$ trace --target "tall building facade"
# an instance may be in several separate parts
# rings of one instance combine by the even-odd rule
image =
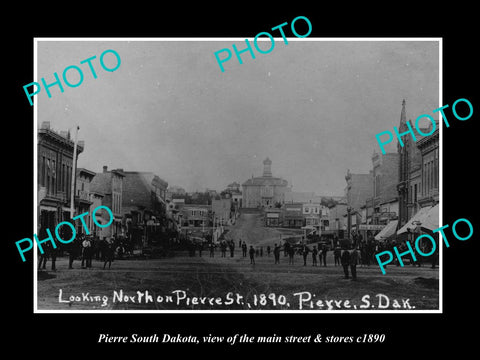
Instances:
[[[417,200],[421,184],[421,168],[422,160],[420,151],[410,135],[402,136],[403,147],[400,143],[397,144],[398,162],[399,160],[398,173],[398,179],[397,190],[398,192],[399,226],[403,226],[418,210]],[[399,133],[403,133],[409,130],[407,125],[406,114],[406,103],[403,99],[400,122],[398,129]],[[417,140],[422,136],[416,135]]]
[[[59,222],[71,220],[70,211],[72,175],[75,180],[75,171],[73,165],[74,142],[70,137],[70,133],[65,131],[58,133],[51,129],[49,122],[43,122],[38,132],[37,153],[38,157],[37,162],[37,183],[38,227],[37,232],[42,240],[46,235],[46,228],[53,232],[55,227]],[[83,151],[84,147],[83,141],[77,143],[77,157]]]
[[[263,161],[264,168],[262,177],[253,177],[242,184],[243,189],[242,196],[243,207],[248,208],[264,208],[273,207],[277,204],[283,204],[288,185],[287,181],[281,178],[273,177],[271,167],[272,162],[268,157]]]
[[[393,211],[392,203],[398,203],[398,193],[397,188],[399,160],[398,159],[398,153],[392,153],[380,154],[375,151],[372,157],[373,171],[373,194],[372,205],[373,209],[372,218],[372,224],[381,224],[386,223],[391,219],[396,219],[398,215],[398,210]],[[365,213],[365,221],[369,218]]]
[[[421,152],[422,157],[421,172],[421,187],[418,202],[421,207],[432,206],[436,205],[439,201],[439,143],[439,138],[438,123],[437,125],[437,129],[433,134],[418,141],[417,146]]]

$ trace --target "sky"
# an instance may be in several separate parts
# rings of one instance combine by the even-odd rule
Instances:
[[[252,176],[261,176],[265,157],[271,158],[273,176],[284,178],[297,191],[314,192],[320,195],[344,195],[346,169],[354,173],[368,173],[372,168],[372,154],[381,152],[374,135],[399,125],[402,100],[406,100],[407,119],[413,120],[424,113],[439,119],[432,111],[442,105],[439,98],[439,41],[326,41],[318,38],[288,39],[287,45],[278,37],[270,54],[261,54],[254,49],[255,59],[247,52],[242,54],[243,65],[239,63],[232,49],[232,43],[242,50],[246,47],[244,38],[200,41],[161,40],[157,41],[140,41],[132,39],[117,41],[72,40],[65,37],[64,41],[39,39],[37,46],[37,83],[44,77],[47,84],[54,82],[54,71],[61,77],[66,66],[75,65],[81,68],[84,76],[83,82],[77,87],[64,86],[63,94],[57,85],[50,88],[51,99],[43,88],[35,97],[38,127],[46,120],[55,131],[69,130],[73,133],[76,126],[80,127],[77,137],[85,142],[85,149],[78,157],[78,166],[97,172],[106,164],[109,169],[122,168],[126,171],[151,171],[172,185],[184,187],[187,191],[222,190],[233,181],[242,183]],[[104,71],[99,62],[100,54],[109,49],[116,51],[122,60],[118,69],[112,72]],[[225,71],[221,71],[213,53],[227,47],[232,51],[232,58],[223,64]],[[117,60],[110,52],[104,55],[105,66],[113,68]],[[79,63],[95,55],[92,64],[98,77],[94,79],[88,65]],[[72,83],[79,82],[76,70],[68,70],[67,79]],[[271,46],[267,37],[265,42],[258,45],[265,50]],[[396,140],[386,149],[396,152]]]

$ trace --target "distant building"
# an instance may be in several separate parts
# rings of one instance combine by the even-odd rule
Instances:
[[[237,193],[241,191],[241,185],[239,183],[235,182],[232,183],[227,185],[227,190],[232,193]]]
[[[168,219],[166,211],[166,195],[168,183],[153,173],[151,172],[124,171],[122,205],[122,212],[125,229],[125,235],[135,244],[148,244],[154,241],[160,241],[167,240],[169,236],[169,231],[174,229],[173,219]]]
[[[73,162],[74,142],[70,137],[69,132],[63,131],[59,133],[52,130],[49,122],[43,122],[38,132],[37,153],[37,174],[38,226],[37,233],[42,240],[47,228],[53,233],[57,224],[63,221],[69,221],[71,218],[70,209],[72,176],[75,177],[75,172],[73,169]],[[84,149],[84,145],[83,141],[79,141],[77,145],[77,157]]]
[[[329,220],[329,230],[333,231],[338,238],[342,239],[345,237],[345,233],[347,229],[347,221],[346,223],[347,209],[348,205],[347,204],[346,199],[339,199],[336,203],[329,208],[328,218]]]
[[[345,179],[347,183],[345,190],[345,195],[348,207],[350,207],[352,211],[359,211],[362,206],[364,205],[367,198],[371,198],[373,194],[373,190],[372,186],[373,180],[373,174],[371,170],[368,174],[357,174],[351,173],[348,169]]]
[[[168,199],[172,199],[176,197],[177,196],[185,196],[187,193],[184,188],[183,188],[179,186],[169,186],[166,192],[166,198]]]
[[[123,169],[114,169],[109,172],[107,166],[103,166],[103,172],[97,173],[92,180],[90,187],[91,191],[92,191],[104,194],[102,201],[102,205],[107,206],[112,212],[114,217],[113,222],[110,226],[101,229],[101,237],[111,237],[125,235],[122,226],[122,219],[123,215],[122,210],[123,180],[124,178]],[[103,222],[106,223],[111,219],[108,213],[102,209],[102,214]]]
[[[304,226],[303,203],[288,203],[284,205],[283,218],[283,226],[291,228],[300,228]]]
[[[181,222],[182,228],[199,228],[199,227],[203,228],[211,226],[211,214],[212,210],[211,205],[185,204],[181,206]]]
[[[243,190],[242,206],[248,208],[273,207],[276,203],[283,204],[284,202],[284,198],[288,183],[286,180],[272,176],[271,166],[272,162],[268,158],[263,161],[264,166],[263,175],[260,177],[253,177],[242,184]]]
[[[304,225],[307,226],[313,227],[320,228],[320,219],[322,215],[322,210],[323,206],[319,203],[302,203],[302,212],[304,219]]]
[[[396,219],[398,215],[398,205],[395,212],[389,209],[386,213],[384,205],[397,201],[398,197],[397,185],[398,179],[398,169],[399,165],[398,158],[399,158],[398,153],[392,153],[380,154],[375,151],[372,157],[373,169],[372,176],[373,174],[373,215],[372,224],[384,224],[388,223],[389,219]]]
[[[303,203],[321,203],[322,199],[322,197],[317,195],[316,196],[314,192],[305,192],[289,191],[285,193],[284,202],[287,203],[294,203],[298,202]]]
[[[265,226],[270,227],[277,227],[282,226],[283,222],[283,209],[275,208],[268,208],[264,210],[264,220]]]
[[[212,199],[212,204],[211,206],[213,219],[214,223],[217,223],[222,225],[226,225],[230,221],[232,213],[232,198],[223,198],[221,199]]]

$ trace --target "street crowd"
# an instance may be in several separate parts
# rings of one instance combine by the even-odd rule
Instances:
[[[108,237],[101,239],[95,236],[88,236],[81,233],[78,237],[68,244],[55,248],[48,241],[43,247],[43,254],[38,249],[38,270],[46,270],[47,260],[51,260],[51,270],[56,272],[56,262],[57,256],[63,256],[66,252],[68,255],[68,268],[73,269],[74,261],[81,261],[81,268],[88,269],[92,267],[92,259],[103,262],[103,269],[110,269],[111,265],[115,258],[120,259],[128,255],[133,255],[133,249],[123,237]]]

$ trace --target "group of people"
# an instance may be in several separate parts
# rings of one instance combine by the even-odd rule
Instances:
[[[51,261],[51,270],[56,272],[56,260],[59,252],[68,252],[68,269],[73,269],[74,260],[81,260],[81,268],[88,269],[92,267],[92,258],[103,262],[103,269],[110,268],[114,258],[122,259],[127,254],[132,252],[127,244],[119,238],[109,238],[100,239],[97,237],[88,236],[81,234],[71,242],[67,244],[62,244],[62,248],[56,247],[55,249],[49,241],[42,247],[43,253],[38,249],[38,256],[39,260],[38,265],[38,270],[46,270],[47,259]]]

